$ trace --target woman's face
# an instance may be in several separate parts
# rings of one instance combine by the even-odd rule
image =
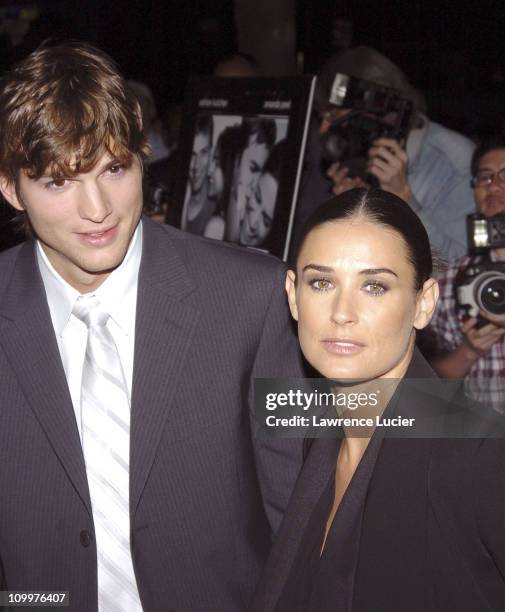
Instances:
[[[430,321],[438,293],[436,281],[429,279],[419,293],[415,289],[415,271],[408,259],[406,246],[402,237],[395,231],[361,217],[325,223],[312,230],[305,239],[297,263],[297,283],[293,271],[288,272],[286,286],[292,315],[298,322],[299,339],[302,350],[308,362],[327,378],[369,380],[382,377],[401,378],[407,369],[413,351],[415,336],[414,328],[423,328]]]
[[[245,210],[246,200],[247,196],[255,182],[257,181],[269,154],[269,150],[266,144],[257,142],[257,135],[253,134],[249,138],[247,145],[241,154],[235,165],[232,190],[232,200],[231,204],[236,207],[239,212],[239,216],[242,220]]]
[[[218,146],[216,145],[209,165],[208,174],[209,185],[208,192],[208,196],[213,199],[219,199],[223,193],[224,181],[223,172],[220,163],[220,158]]]
[[[251,188],[246,200],[246,205],[244,218],[240,230],[240,245],[258,246],[265,240],[270,232],[273,221],[274,214],[278,189],[278,182],[270,173],[263,173]]]

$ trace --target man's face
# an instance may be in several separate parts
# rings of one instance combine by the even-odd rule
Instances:
[[[200,191],[207,176],[211,151],[211,147],[210,134],[206,132],[200,132],[196,134],[193,145],[189,171],[189,178],[192,192],[196,193]]]
[[[24,171],[20,172],[17,196],[14,186],[1,179],[2,193],[16,209],[25,211],[33,229],[49,260],[60,275],[72,286],[81,293],[90,292],[97,288],[105,279],[123,260],[140,218],[142,207],[142,174],[139,159],[134,155],[130,166],[126,167],[108,154],[104,154],[91,171],[63,179],[53,179],[49,173],[36,180],[29,178]]]
[[[475,179],[477,179],[477,184],[474,189],[474,195],[478,212],[488,217],[505,211],[505,184],[500,178],[502,171],[505,175],[505,149],[495,149],[487,153],[480,158],[478,165],[478,170]],[[484,183],[486,178],[493,180],[488,184],[479,184],[484,178]]]

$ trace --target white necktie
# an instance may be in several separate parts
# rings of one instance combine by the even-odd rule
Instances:
[[[91,499],[97,549],[98,577],[98,602],[100,612],[133,612],[142,610],[132,563],[130,544],[129,484],[130,407],[126,383],[115,341],[106,326],[109,315],[101,309],[97,297],[78,298],[72,313],[88,326],[88,337],[81,386],[81,408],[82,444]]]

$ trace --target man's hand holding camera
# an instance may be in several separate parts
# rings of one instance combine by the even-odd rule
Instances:
[[[504,330],[505,333],[505,314],[501,314],[501,315],[488,312],[483,312],[482,310],[481,315],[483,316],[489,321],[497,327]]]
[[[367,168],[369,173],[377,177],[381,189],[388,191],[407,201],[411,198],[412,194],[410,187],[407,180],[407,171],[408,159],[405,151],[398,142],[390,138],[379,138],[373,142],[371,147],[368,152],[369,160]]]
[[[493,315],[489,313],[480,312],[481,316],[491,322],[481,327],[476,327],[478,319],[474,317],[467,319],[463,324],[461,329],[465,338],[465,345],[474,353],[473,357],[478,358],[486,354],[496,342],[500,340],[505,334],[505,315]]]
[[[333,186],[332,190],[335,195],[338,195],[348,190],[355,188],[365,188],[370,186],[360,177],[354,177],[352,178],[348,176],[349,170],[346,166],[339,162],[335,162],[330,165],[326,173],[329,178],[333,181]]]
[[[411,198],[412,194],[407,178],[407,169],[408,161],[407,154],[396,140],[389,138],[379,138],[373,142],[368,152],[369,160],[367,166],[367,171],[378,179],[380,188],[396,195],[407,201]],[[348,173],[348,168],[340,162],[335,162],[327,169],[327,176],[334,182],[333,193],[337,195],[355,187],[369,187],[367,183],[359,177],[349,178]]]

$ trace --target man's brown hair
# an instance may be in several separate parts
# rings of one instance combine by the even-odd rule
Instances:
[[[143,130],[141,110],[135,95],[129,90],[114,61],[103,52],[85,43],[74,41],[50,46],[44,44],[13,68],[0,82],[0,174],[17,186],[20,169],[24,169],[31,178],[40,178],[46,170],[56,178],[71,176],[91,170],[104,153],[108,152],[122,163],[130,163],[132,154],[138,155],[141,161],[148,155],[148,148]]]

